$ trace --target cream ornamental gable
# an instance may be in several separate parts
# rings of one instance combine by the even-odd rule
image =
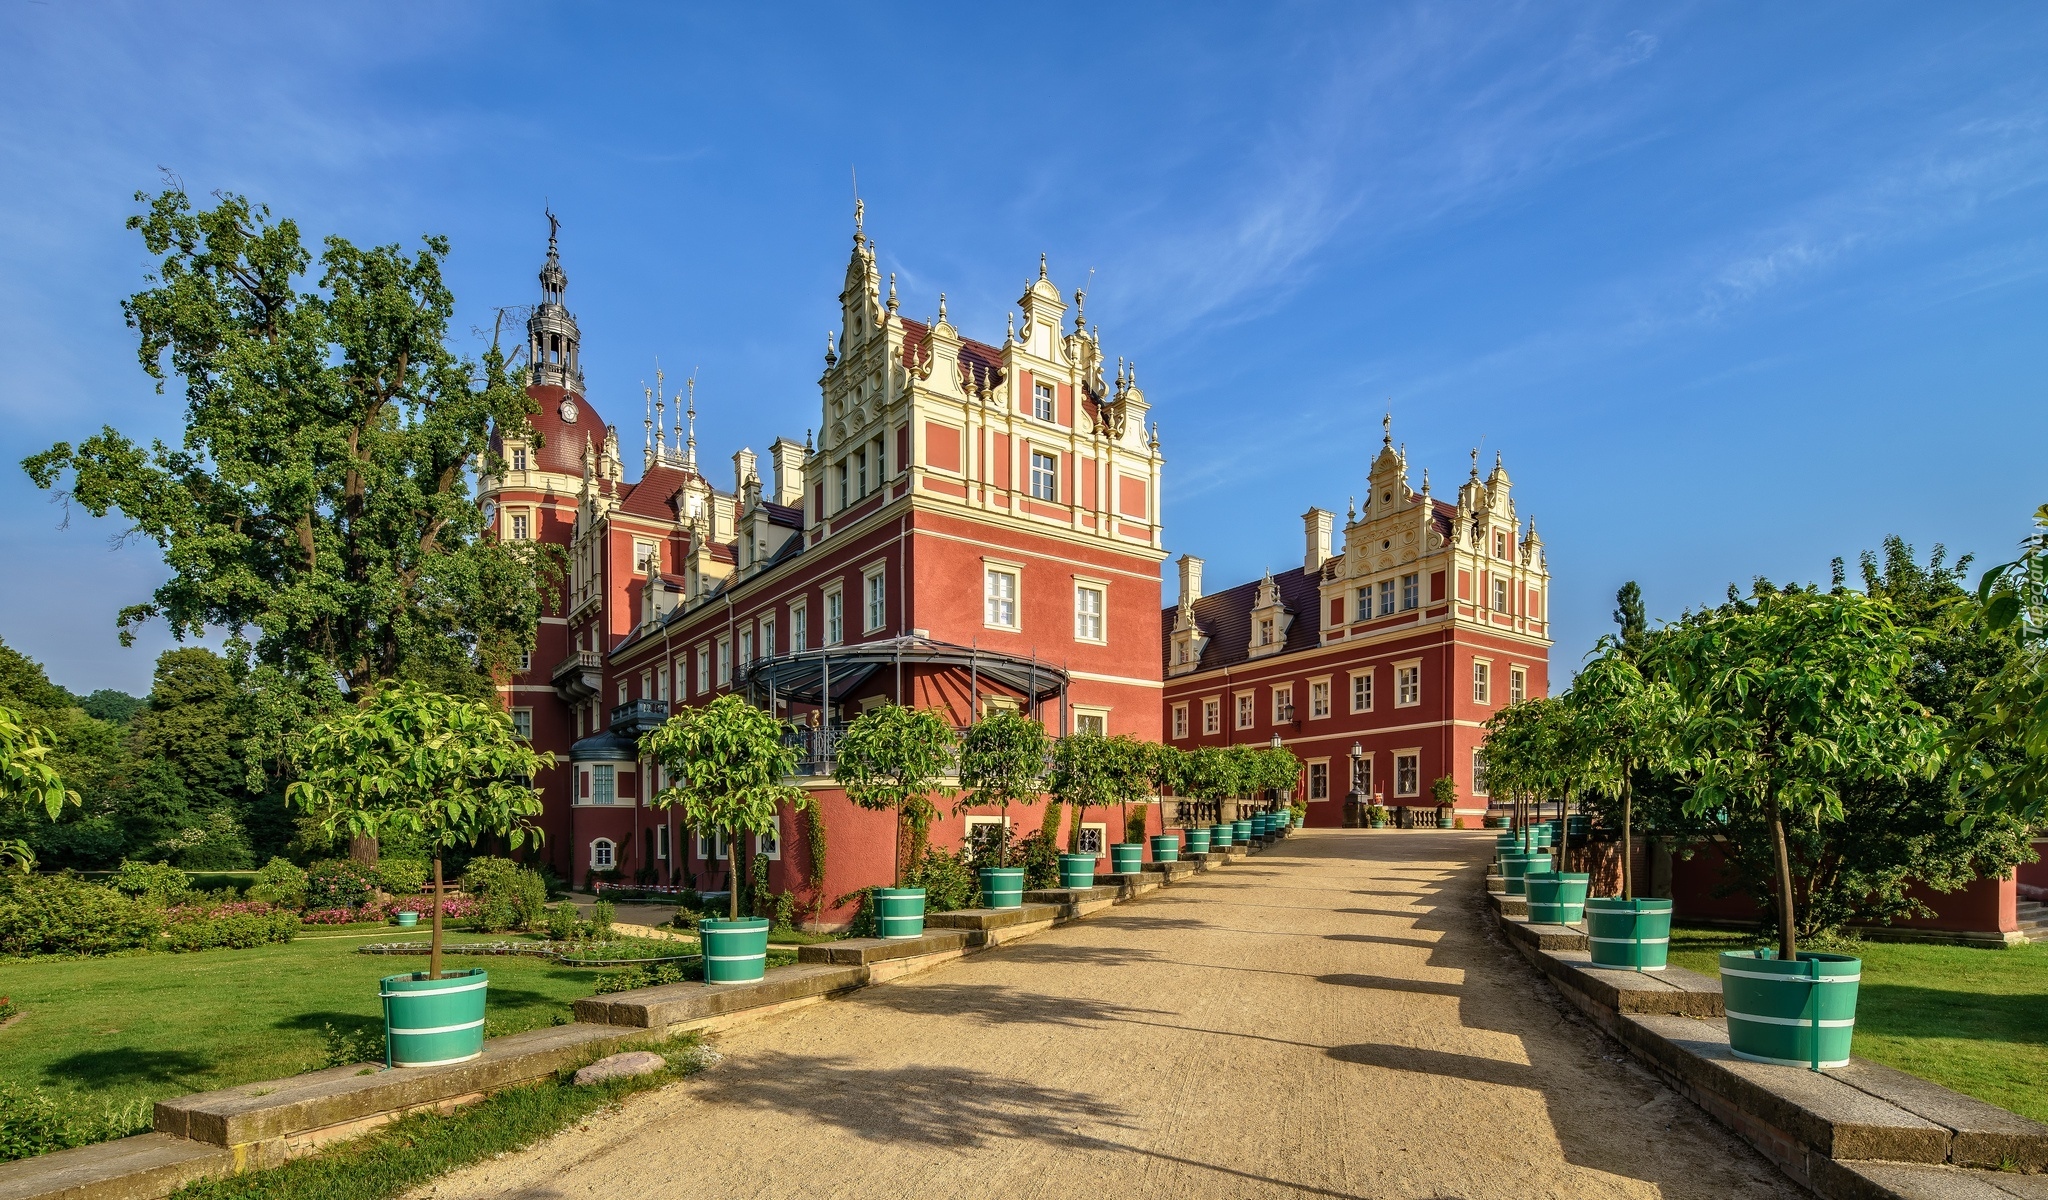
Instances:
[[[1164,457],[1135,368],[1120,361],[1114,379],[1106,379],[1100,333],[1084,323],[1085,291],[1075,291],[1073,328],[1065,328],[1067,307],[1041,258],[1038,277],[1023,291],[1000,347],[964,338],[950,320],[943,292],[931,321],[903,316],[893,274],[884,286],[857,205],[854,247],[841,296],[842,326],[828,338],[821,384],[824,422],[815,451],[804,460],[810,544],[827,541],[893,498],[911,493],[920,505],[971,510],[975,516],[1069,539],[1101,540],[1163,558],[1159,490]]]

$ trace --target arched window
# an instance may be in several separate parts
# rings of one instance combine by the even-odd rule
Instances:
[[[590,867],[594,870],[612,870],[615,865],[615,843],[605,838],[597,838],[590,843]]]

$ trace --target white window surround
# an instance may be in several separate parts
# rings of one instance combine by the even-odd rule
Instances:
[[[1106,644],[1106,586],[1093,582],[1076,580],[1074,598],[1075,619],[1074,634],[1076,640],[1093,644]]]
[[[987,827],[999,827],[1007,824],[1007,819],[999,816],[971,815],[964,818],[962,847],[971,850],[975,843],[976,830]]]
[[[1351,671],[1348,676],[1349,682],[1350,711],[1353,715],[1372,711],[1374,704],[1374,670],[1370,668]]]
[[[1092,726],[1094,731],[1105,735],[1109,732],[1108,723],[1109,708],[1105,706],[1077,706],[1072,706],[1073,720],[1073,731],[1077,733],[1083,732]]]
[[[1327,719],[1332,714],[1331,695],[1331,678],[1326,676],[1309,679],[1309,719]]]
[[[516,735],[530,741],[533,735],[533,708],[512,708],[511,713]]]
[[[1172,737],[1177,740],[1186,738],[1189,734],[1190,729],[1189,712],[1189,704],[1184,702],[1174,704],[1172,712]]]
[[[840,645],[844,639],[843,586],[837,583],[823,590],[825,625],[822,645],[828,647]]]
[[[655,835],[656,861],[665,862],[670,859],[669,826],[666,822],[653,827]]]
[[[984,602],[984,627],[1014,632],[1021,629],[1020,603],[1021,583],[1020,570],[1016,567],[984,560],[983,598]]]
[[[616,868],[616,844],[609,839],[600,837],[592,840],[589,845],[589,865],[592,870],[610,870]]]
[[[1475,657],[1472,661],[1472,694],[1473,702],[1479,704],[1491,704],[1492,671],[1490,659]]]
[[[1057,422],[1056,385],[1034,380],[1033,395],[1033,415],[1036,419],[1048,422]]]
[[[1029,454],[1029,493],[1033,498],[1056,503],[1058,499],[1058,460],[1054,454],[1042,452],[1032,449]]]
[[[1221,710],[1221,696],[1210,696],[1202,698],[1203,726],[1203,734],[1210,735],[1220,733],[1222,729]]]
[[[712,685],[710,675],[710,652],[708,646],[700,645],[696,652],[696,694],[702,696],[711,690]]]
[[[782,845],[781,820],[779,812],[772,819],[773,827],[769,833],[754,835],[754,849],[756,854],[769,861],[780,861]]]
[[[730,637],[720,637],[716,644],[716,682],[718,686],[725,687],[731,685],[733,668],[732,645]]]
[[[1293,720],[1294,698],[1294,687],[1291,683],[1273,685],[1271,689],[1272,705],[1272,721],[1275,725]]]
[[[808,649],[808,606],[803,600],[791,601],[788,607],[791,651],[796,652]]]
[[[700,832],[695,836],[696,856],[700,861],[709,862],[728,859],[728,847],[724,833],[720,831],[709,835]]]
[[[1254,727],[1256,707],[1254,692],[1246,690],[1234,693],[1235,717],[1235,727],[1239,729],[1248,729]]]
[[[863,633],[880,632],[887,627],[886,565],[875,565],[863,571]]]
[[[1518,703],[1528,698],[1528,690],[1527,686],[1528,672],[1526,667],[1517,663],[1509,668],[1509,703]]]
[[[1393,663],[1396,683],[1395,707],[1400,708],[1419,706],[1421,702],[1421,659]]]
[[[1311,802],[1330,800],[1329,758],[1319,758],[1306,760],[1304,765],[1307,783],[1306,799]]]
[[[1099,859],[1108,854],[1107,823],[1084,823],[1081,827],[1081,837],[1074,853],[1090,854]]]
[[[1471,791],[1474,796],[1486,796],[1490,794],[1486,773],[1483,748],[1475,747],[1472,751],[1471,774]]]
[[[1394,750],[1395,796],[1400,797],[1418,797],[1421,793],[1420,748]]]

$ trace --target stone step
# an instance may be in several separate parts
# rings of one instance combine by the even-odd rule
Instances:
[[[128,1200],[132,1197],[164,1197],[190,1181],[233,1173],[236,1168],[234,1151],[162,1133],[147,1133],[0,1164],[0,1200]]]
[[[802,962],[768,971],[762,980],[736,984],[677,983],[576,1000],[573,1007],[578,1025],[563,1028],[601,1028],[605,1026],[656,1029],[702,1021],[734,1013],[854,990],[867,984],[870,970],[865,966]]]
[[[963,951],[969,946],[969,935],[965,930],[928,928],[922,935],[912,938],[872,938],[844,939],[801,946],[798,951],[798,963],[819,963],[839,965],[869,965],[892,960]]]

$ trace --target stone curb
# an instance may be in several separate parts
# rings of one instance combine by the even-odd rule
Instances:
[[[2048,1200],[2048,1180],[2038,1175],[1984,1169],[2011,1164],[2026,1172],[2048,1171],[2048,1126],[1895,1069],[1853,1057],[1848,1067],[1824,1072],[1738,1060],[1729,1047],[1718,980],[1676,967],[1652,974],[1593,967],[1584,949],[1553,949],[1544,944],[1560,926],[1533,925],[1505,912],[1504,896],[1488,896],[1487,909],[1512,947],[1553,982],[1560,994],[1681,1093],[1825,1200],[1948,1200],[2020,1197]]]
[[[968,910],[927,916],[927,932],[917,939],[858,939],[800,947],[798,964],[773,969],[763,980],[737,985],[672,984],[576,1000],[574,1023],[488,1040],[481,1058],[441,1067],[388,1070],[372,1064],[357,1064],[158,1102],[154,1132],[0,1164],[0,1200],[157,1200],[195,1180],[273,1166],[420,1111],[452,1111],[503,1088],[542,1079],[592,1059],[690,1031],[711,1031],[816,1003],[950,961],[976,949],[1025,937],[1141,896],[1176,878],[1166,874],[1111,878],[1112,885],[1028,893],[1024,907],[1004,910]],[[1230,855],[1212,854],[1179,877],[1247,857],[1235,846]]]

